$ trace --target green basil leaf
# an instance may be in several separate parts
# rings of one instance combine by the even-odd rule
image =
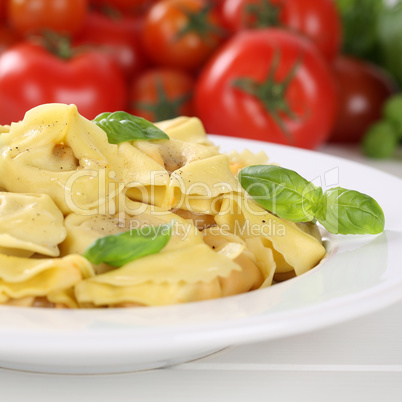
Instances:
[[[101,263],[105,263],[114,267],[120,267],[133,260],[149,255],[157,253],[165,247],[171,236],[173,223],[156,226],[146,226],[140,229],[135,229],[119,234],[106,236],[98,239],[84,251],[84,257],[94,264],[97,265]]]
[[[112,113],[103,113],[97,116],[93,121],[96,124],[106,132],[108,138],[108,142],[112,144],[117,144],[128,141],[137,140],[152,140],[169,139],[166,133],[165,133],[150,122],[140,117],[132,115],[123,111],[119,111]]]
[[[317,220],[330,232],[336,234],[377,234],[383,232],[385,221],[384,214],[378,203],[371,197],[357,191],[345,189],[339,187],[328,190],[324,193],[321,187],[316,187],[294,171],[277,166],[265,165],[245,167],[239,174],[239,180],[242,186],[256,202],[266,209],[276,214],[280,217],[296,222],[303,222]]]
[[[376,234],[381,233],[384,229],[385,220],[383,211],[377,202],[371,197],[357,191],[337,187],[326,191],[318,201],[314,207],[315,217],[329,232],[336,234]]]
[[[241,170],[239,174],[239,180],[242,186],[256,202],[264,208],[276,214],[280,217],[296,222],[305,222],[313,220],[314,216],[312,211],[312,207],[316,200],[320,198],[322,192],[321,188],[316,188],[313,184],[302,177],[294,171],[277,166],[271,165],[256,165],[247,167]]]

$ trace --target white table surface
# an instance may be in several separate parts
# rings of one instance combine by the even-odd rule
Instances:
[[[200,360],[164,369],[113,375],[48,375],[0,369],[0,402],[38,401],[44,402],[83,401],[173,401],[177,402],[208,401],[318,401],[322,402],[343,401],[365,402],[374,401],[402,401],[402,301],[377,313],[345,323],[302,335],[274,341],[232,347]],[[398,154],[393,160],[381,161],[368,160],[362,157],[357,149],[326,145],[321,151],[365,163],[402,178],[402,154]]]

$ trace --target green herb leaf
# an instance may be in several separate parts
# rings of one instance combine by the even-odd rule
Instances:
[[[377,234],[383,232],[385,221],[384,214],[378,203],[371,197],[357,191],[344,189],[339,187],[328,190],[324,193],[321,187],[316,187],[294,171],[277,166],[263,165],[245,167],[239,174],[239,180],[242,186],[256,202],[264,208],[281,217],[296,222],[303,222],[317,220],[330,232],[336,234]]]
[[[318,199],[322,193],[321,189],[316,187],[297,173],[291,170],[277,166],[269,165],[256,165],[243,168],[239,174],[239,180],[242,186],[256,202],[260,204],[263,208],[268,210],[283,218],[296,222],[304,222],[311,221],[314,217],[312,210],[314,200]]]
[[[116,267],[120,267],[136,259],[149,255],[157,253],[165,247],[171,236],[173,223],[156,226],[146,226],[140,229],[135,229],[119,234],[106,236],[98,239],[84,251],[84,255],[89,261],[96,265],[103,263]]]
[[[316,219],[330,232],[336,234],[377,234],[383,232],[385,221],[384,214],[378,203],[371,197],[357,191],[337,187],[326,191],[315,205],[314,210]]]
[[[98,116],[92,121],[105,131],[108,137],[108,142],[112,144],[117,144],[128,141],[137,140],[152,140],[169,139],[166,133],[165,133],[150,122],[140,117],[132,115],[123,111],[119,111],[112,113],[103,113]]]

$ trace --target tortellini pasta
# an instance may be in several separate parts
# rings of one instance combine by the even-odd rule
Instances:
[[[54,257],[59,256],[59,250],[58,245],[66,238],[66,230],[64,223],[63,215],[49,196],[45,194],[32,194],[0,192],[0,252],[10,255],[25,257],[29,257],[36,253]]]
[[[41,259],[15,257],[3,254],[0,254],[0,303],[5,304],[16,304],[20,303],[24,304],[33,305],[38,298],[43,303],[45,300],[49,305],[57,303],[61,303],[65,307],[77,307],[78,305],[75,298],[74,287],[84,279],[93,276],[93,270],[91,265],[84,257],[77,255],[70,255],[63,258],[55,258],[51,259],[47,258]]]
[[[241,270],[240,266],[223,254],[215,252],[205,244],[199,244],[190,247],[180,248],[148,256],[129,263],[117,270],[113,270],[81,282],[76,289],[77,299],[83,303],[92,303],[96,305],[111,305],[123,302],[132,302],[145,305],[154,305],[180,303],[196,300],[200,298],[207,299],[248,291],[251,287],[247,281],[241,282],[238,287],[234,287],[234,292],[226,291],[225,279],[237,271]]]
[[[168,211],[142,203],[134,202],[130,200],[126,200],[126,210],[114,215],[104,215],[100,214],[88,216],[72,213],[65,218],[65,225],[67,229],[67,236],[65,241],[61,245],[62,255],[75,254],[81,254],[96,240],[104,236],[117,234],[147,226],[156,226],[166,223],[175,222],[175,228],[169,242],[162,252],[176,248],[181,248],[203,243],[201,232],[191,223]],[[103,265],[96,267],[98,272],[108,271],[110,267]]]
[[[158,122],[155,125],[165,132],[171,139],[177,139],[186,142],[195,143],[204,145],[209,146],[214,146],[209,140],[206,134],[203,126],[201,122],[198,118],[194,117],[189,118],[184,116],[180,116],[166,121]]]
[[[248,197],[237,180],[237,173],[242,167],[269,161],[264,153],[255,155],[247,150],[241,153],[222,154],[208,138],[200,121],[196,118],[181,117],[155,124],[171,138],[162,140],[135,140],[111,144],[105,131],[93,122],[80,115],[74,105],[45,104],[28,111],[22,121],[0,127],[0,220],[0,304],[22,306],[84,308],[151,306],[198,301],[234,295],[269,286],[276,282],[308,271],[322,260],[326,252],[316,225],[291,223],[267,212]],[[86,250],[103,239],[146,228],[158,228],[164,225],[172,228],[170,238],[161,250],[116,266],[103,262],[96,264],[89,261]]]

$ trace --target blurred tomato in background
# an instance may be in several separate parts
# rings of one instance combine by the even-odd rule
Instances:
[[[150,121],[160,121],[170,119],[179,116],[192,116],[194,113],[192,103],[192,95],[194,84],[194,79],[187,72],[175,69],[160,67],[145,71],[137,77],[132,84],[129,96],[130,101],[129,108],[129,112],[135,115],[145,118]]]
[[[246,29],[254,29],[272,27],[278,27],[292,31],[297,34],[305,36],[311,40],[328,60],[332,61],[338,53],[341,43],[341,23],[333,0],[295,0],[291,1],[275,0],[233,0],[229,1],[225,1],[222,6],[222,19],[224,24],[231,32],[235,32]]]
[[[11,27],[19,33],[24,35],[41,32],[45,29],[60,33],[71,34],[75,34],[83,27],[88,8],[88,0],[8,0],[7,6],[8,8],[8,21]]]
[[[184,115],[200,117],[208,131],[219,134],[249,138],[314,149],[324,142],[359,143],[372,125],[390,115],[384,112],[385,103],[400,91],[402,54],[399,50],[402,37],[402,0],[341,0],[0,0],[0,124],[7,124],[22,117],[26,110],[41,103],[54,102],[76,103],[84,117],[92,118],[98,112],[125,110],[153,121]],[[258,46],[247,41],[246,37],[261,37]],[[394,106],[392,110],[393,122],[399,108]],[[377,128],[376,143],[382,140]]]
[[[143,43],[149,57],[157,64],[164,66],[193,70],[200,67],[224,39],[225,32],[219,25],[219,18],[215,6],[206,0],[163,0],[156,3],[148,12],[145,17],[144,26],[142,34]]]
[[[74,41],[74,45],[88,48],[92,47],[109,57],[119,65],[128,81],[142,71],[147,64],[146,58],[140,42],[139,36],[142,28],[142,18],[133,15],[115,14],[111,15],[95,11],[93,11],[87,14],[84,27],[77,36]]]
[[[22,119],[26,111],[40,104],[56,102],[69,104],[74,102],[82,114],[88,118],[93,119],[98,114],[106,110],[119,110],[125,108],[127,96],[127,89],[121,72],[115,63],[98,52],[91,50],[64,59],[52,53],[42,45],[26,42],[14,46],[0,56],[0,124],[7,124]]]
[[[396,92],[397,88],[395,80],[383,69],[371,63],[362,61],[355,58],[343,56],[338,58],[333,65],[333,70],[338,90],[339,110],[333,131],[330,140],[335,142],[352,143],[356,143],[360,141],[368,128],[374,123],[381,118],[383,104],[390,96]]]
[[[7,49],[20,40],[20,38],[18,34],[7,26],[3,25],[1,26],[0,27],[0,54]]]
[[[320,53],[311,43],[284,30],[277,29],[246,30],[236,35],[223,46],[210,61],[203,71],[196,86],[195,99],[196,109],[208,132],[292,145],[305,148],[312,148],[324,142],[328,137],[333,126],[337,108],[337,102],[334,81],[329,68],[322,58]]]
[[[99,9],[103,9],[105,11],[110,13],[114,13],[118,11],[121,13],[128,13],[132,15],[134,14],[139,15],[144,12],[148,9],[150,5],[154,0],[90,0],[91,5]]]

